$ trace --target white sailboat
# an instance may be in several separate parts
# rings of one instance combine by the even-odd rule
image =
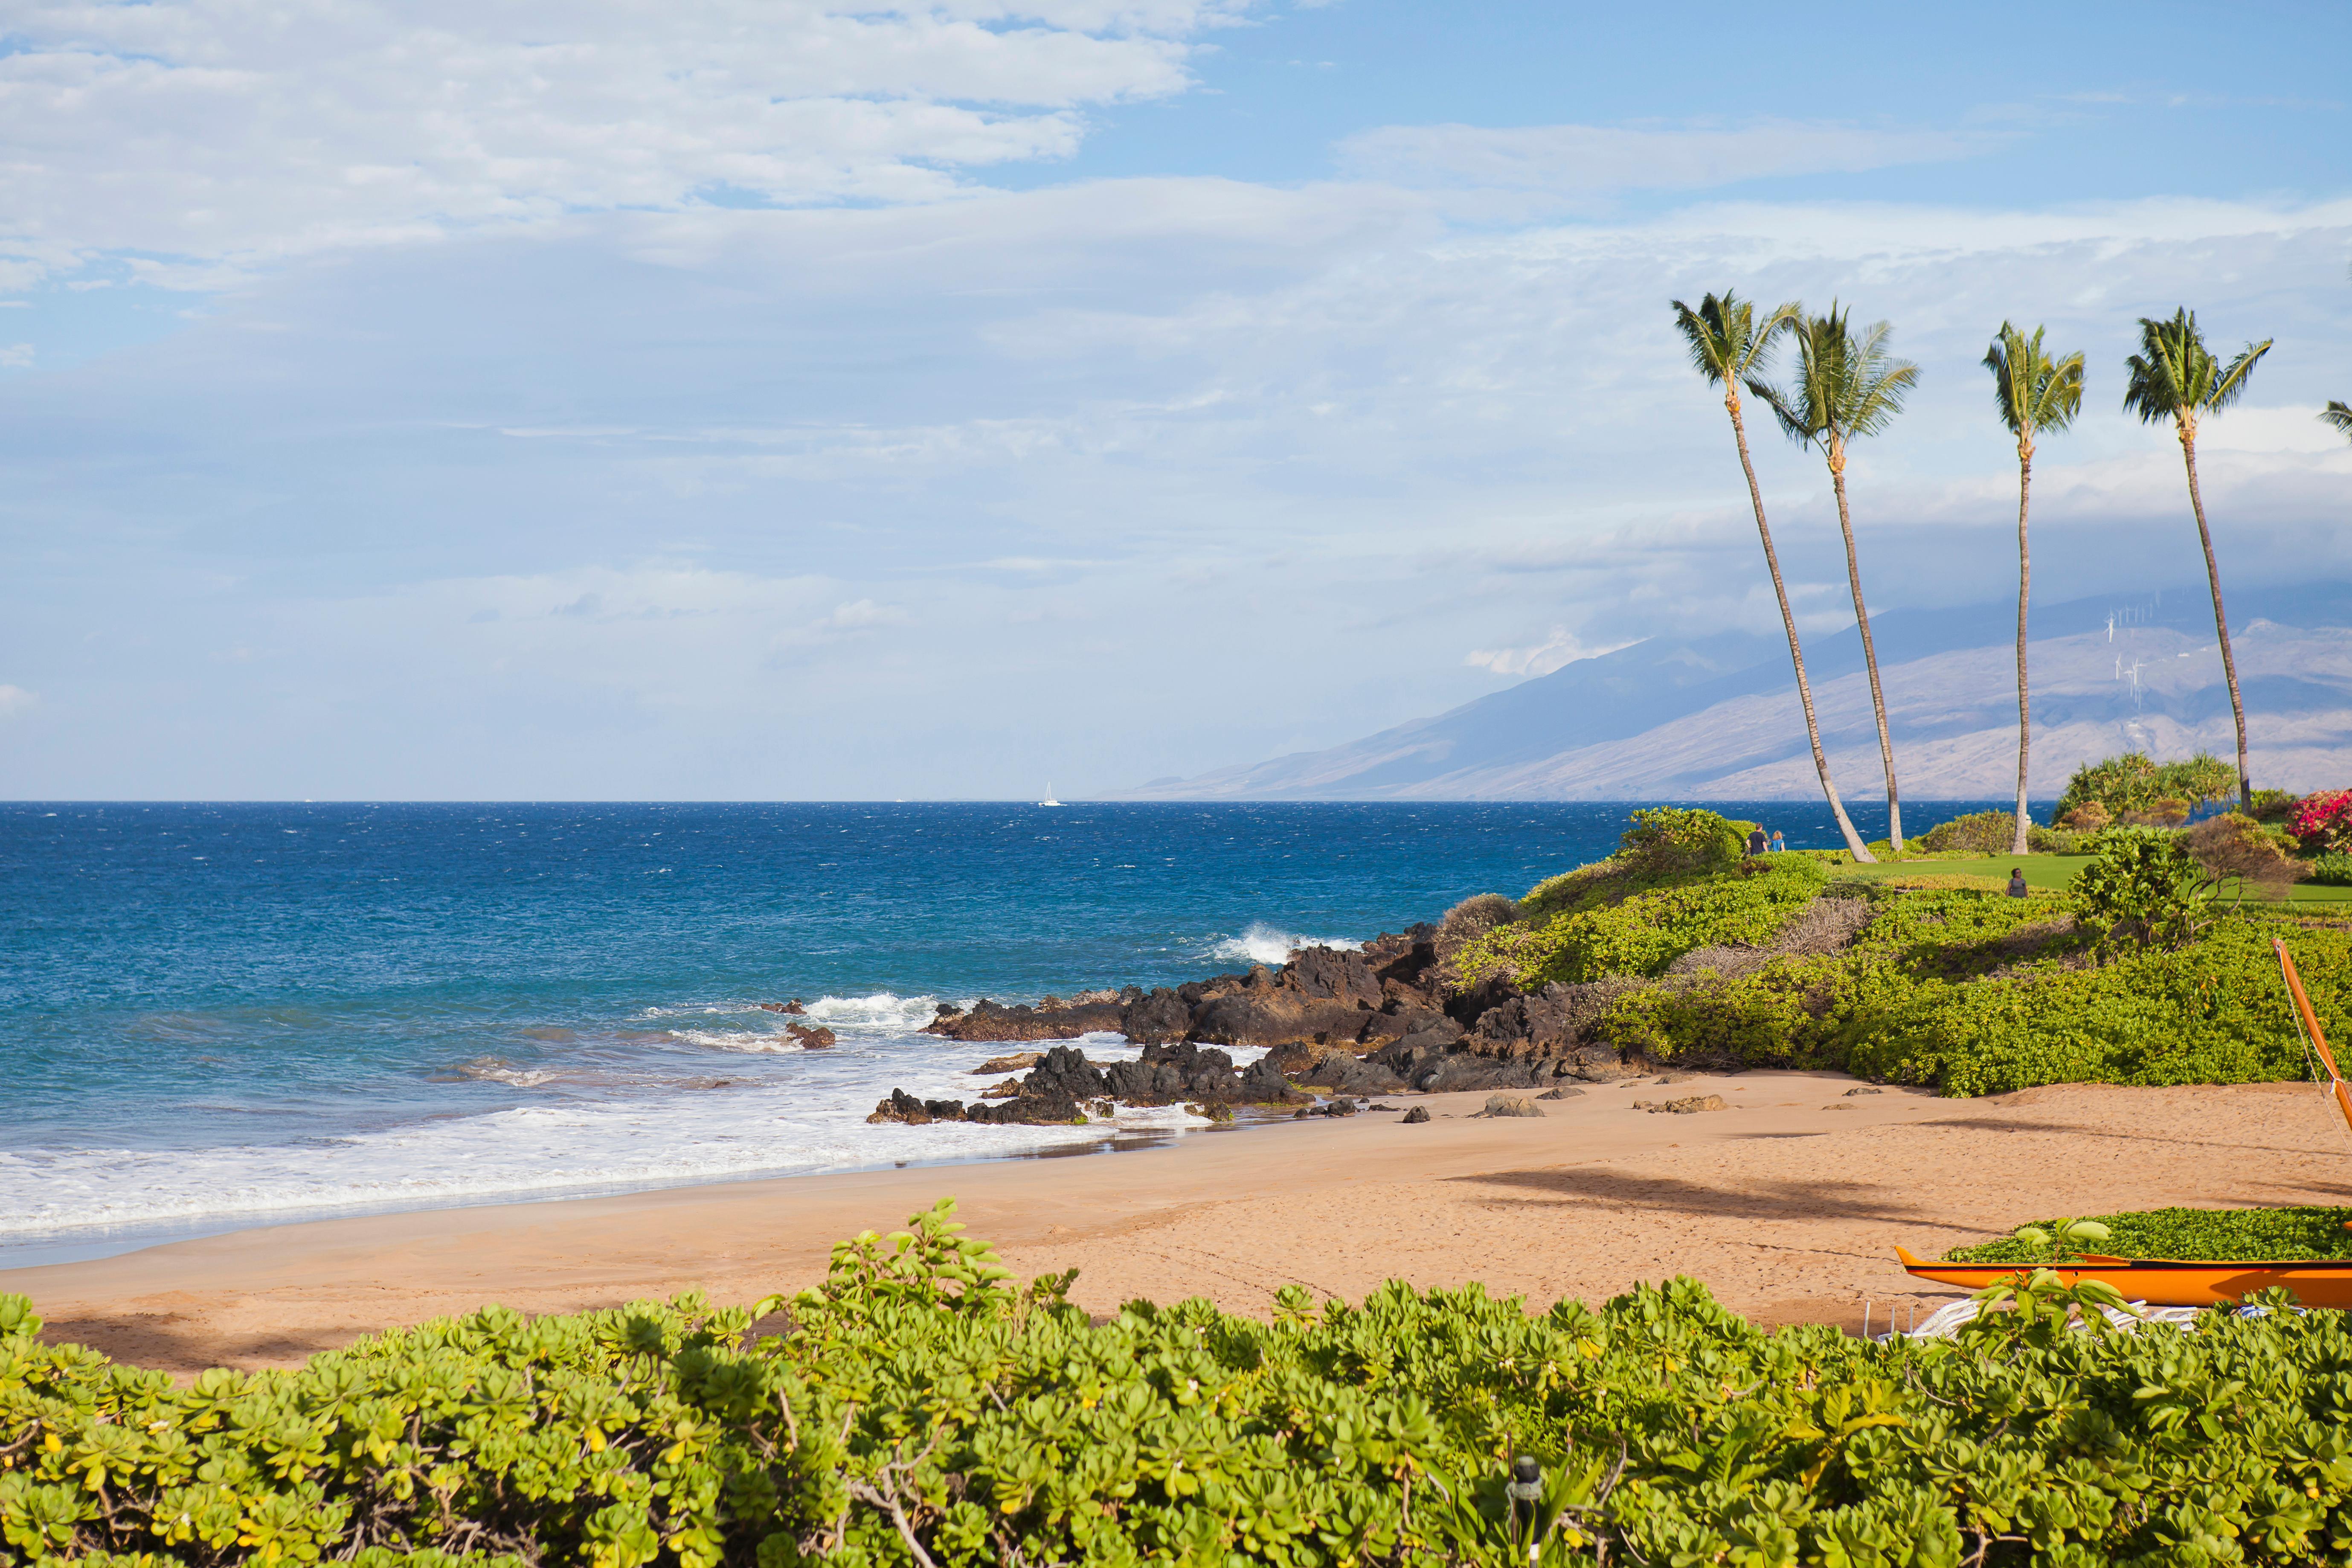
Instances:
[[[1049,781],[1045,798],[1034,804],[1043,807],[1058,807],[1063,804],[1054,797]]]

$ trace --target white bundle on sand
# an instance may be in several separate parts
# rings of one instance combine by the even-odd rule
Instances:
[[[1963,1298],[1946,1304],[1907,1330],[1873,1335],[1873,1339],[1882,1342],[1897,1338],[1953,1338],[1962,1326],[1974,1321],[1986,1305],[1971,1298]],[[2147,1323],[2168,1323],[2193,1331],[2197,1319],[2209,1309],[2188,1307],[2151,1307],[2144,1302],[2133,1302],[2137,1315],[2114,1308],[2103,1309],[2104,1315],[2117,1327],[2133,1333]],[[2261,1314],[2263,1308],[2231,1309],[2242,1313]]]

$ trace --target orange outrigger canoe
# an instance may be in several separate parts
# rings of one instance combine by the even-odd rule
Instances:
[[[2305,1307],[2352,1309],[2352,1259],[2293,1261],[2210,1261],[2122,1258],[2085,1254],[2052,1268],[2067,1286],[2093,1279],[2111,1285],[2127,1300],[2157,1306],[2206,1307],[2232,1304],[2250,1294],[2274,1287],[2287,1287]],[[2307,1038],[2329,1073],[2329,1089],[2348,1126],[2352,1128],[2352,1092],[2331,1053],[2284,942],[2273,942]],[[1896,1251],[1907,1273],[1919,1279],[1976,1290],[1997,1285],[2035,1267],[2012,1264],[1963,1264],[1926,1260],[1899,1247]]]
[[[2084,1280],[2099,1280],[2113,1286],[2126,1300],[2158,1306],[2205,1307],[2234,1304],[2249,1294],[2280,1285],[2290,1289],[2306,1307],[2352,1308],[2352,1259],[2331,1261],[2187,1261],[2084,1256],[2052,1268],[2069,1288]],[[1974,1290],[1994,1286],[2035,1266],[1943,1263],[1922,1258],[1898,1247],[1899,1258],[1911,1276]]]

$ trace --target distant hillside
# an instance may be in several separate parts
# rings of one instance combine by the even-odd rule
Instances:
[[[1459,799],[1798,798],[1818,791],[1783,638],[1731,633],[1691,640],[1655,639],[1581,661],[1454,710],[1339,746],[1122,792],[1124,799]],[[2235,748],[2209,600],[2200,585],[2134,599],[2087,599],[2034,609],[2030,648],[2034,702],[2033,793],[2053,796],[2081,761],[2133,749],[2170,756],[2202,748],[2228,756]],[[1905,795],[1916,798],[2000,796],[2015,787],[2013,603],[1936,611],[1892,612],[1873,620]],[[2330,584],[2231,595],[2233,635],[2258,784],[2301,790],[2352,782],[2352,584]],[[1883,788],[1858,634],[1852,629],[1806,644],[1809,670],[1840,790],[1860,796]]]

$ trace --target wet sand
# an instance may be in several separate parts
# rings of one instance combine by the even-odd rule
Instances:
[[[99,1260],[0,1272],[0,1289],[33,1296],[54,1340],[79,1340],[127,1362],[188,1373],[210,1365],[286,1366],[367,1332],[498,1302],[539,1314],[697,1290],[733,1302],[816,1282],[835,1240],[867,1228],[887,1231],[945,1194],[1020,1277],[1077,1267],[1074,1300],[1098,1312],[1133,1298],[1208,1297],[1230,1310],[1263,1314],[1285,1284],[1352,1299],[1392,1277],[1423,1287],[1477,1281],[1542,1305],[1569,1295],[1598,1302],[1641,1281],[1689,1274],[1758,1321],[1860,1324],[1864,1303],[1916,1302],[1922,1315],[1957,1292],[1912,1281],[1893,1262],[1897,1242],[1927,1256],[2046,1216],[2158,1207],[2352,1203],[2352,1138],[2319,1090],[2301,1085],[2136,1089],[2064,1085],[1979,1100],[1944,1100],[1913,1089],[1848,1096],[1855,1082],[1832,1074],[1759,1073],[1605,1087],[1543,1106],[1544,1119],[1472,1119],[1485,1095],[1393,1096],[1383,1104],[1430,1107],[1425,1126],[1383,1112],[1196,1135],[1171,1146],[1077,1158],[903,1169],[269,1226],[163,1246]],[[1643,1113],[1632,1102],[1719,1093],[1732,1109],[1693,1114]]]

